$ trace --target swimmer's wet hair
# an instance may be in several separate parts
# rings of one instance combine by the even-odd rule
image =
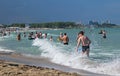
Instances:
[[[84,33],[85,32],[81,31],[77,34],[81,34],[84,35]]]
[[[65,32],[64,35],[67,35]]]

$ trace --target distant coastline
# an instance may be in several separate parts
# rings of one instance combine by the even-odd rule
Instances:
[[[16,27],[21,28],[36,29],[65,29],[78,28],[91,27],[91,26],[97,28],[107,28],[105,27],[110,28],[120,28],[120,25],[109,23],[103,23],[99,24],[98,22],[89,22],[89,24],[86,24],[88,25],[73,22],[48,22],[44,23],[32,23],[28,24],[24,23],[14,23],[9,25],[3,24],[0,25],[0,28],[7,28],[14,27],[18,28]]]

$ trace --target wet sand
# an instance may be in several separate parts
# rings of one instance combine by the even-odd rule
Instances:
[[[8,53],[4,52],[0,52],[0,76],[108,76],[106,75],[93,73],[78,69],[74,69],[66,66],[56,64],[49,61],[48,59],[44,58],[32,58],[28,57],[18,54],[10,52]]]

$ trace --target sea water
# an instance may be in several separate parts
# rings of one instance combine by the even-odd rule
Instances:
[[[42,57],[48,58],[54,63],[60,64],[61,65],[65,65],[74,68],[86,70],[91,72],[104,74],[115,75],[120,75],[120,39],[120,28],[99,28],[89,27],[91,28],[75,29],[65,29],[47,30],[33,30],[40,32],[49,34],[47,39],[42,39],[28,40],[28,38],[22,36],[22,31],[21,34],[21,41],[17,41],[16,37],[17,35],[18,34],[14,32],[9,36],[0,37],[0,51],[10,52],[14,52],[22,54],[27,56],[39,58]],[[79,52],[76,52],[76,47],[77,43],[76,38],[79,31],[81,31],[82,29],[85,33],[85,35],[89,37],[92,43],[91,42],[90,49],[90,57],[83,56],[81,53],[81,45]],[[70,41],[69,40],[69,45],[64,45],[57,39],[60,33],[60,32],[65,33],[67,33],[68,36]],[[103,39],[101,34],[98,34],[100,30],[106,30],[107,35],[107,39]],[[51,41],[49,40],[50,36],[53,36],[53,41]],[[28,33],[31,31],[24,31]]]

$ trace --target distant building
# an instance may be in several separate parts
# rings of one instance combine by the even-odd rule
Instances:
[[[110,24],[112,23],[108,20],[104,23],[109,24]]]
[[[100,24],[96,21],[89,21],[89,25],[98,25]]]

